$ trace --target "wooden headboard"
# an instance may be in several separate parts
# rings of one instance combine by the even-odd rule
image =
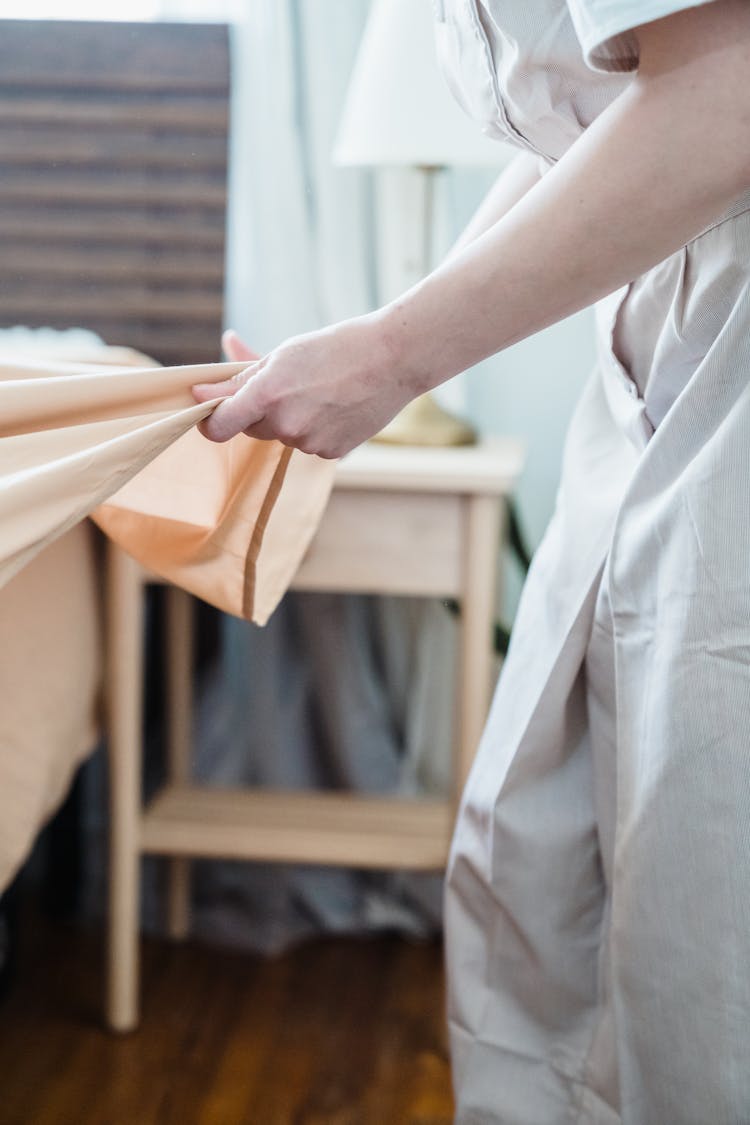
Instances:
[[[224,267],[229,81],[228,28],[219,25],[147,24],[0,20],[0,326],[83,326],[99,333],[108,343],[132,345],[164,363],[202,362],[219,358]]]

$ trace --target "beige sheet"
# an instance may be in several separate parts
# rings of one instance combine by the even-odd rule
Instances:
[[[96,569],[92,548],[92,526],[85,522],[72,529],[32,560],[0,593],[0,891],[7,885],[27,855],[41,826],[62,801],[76,766],[95,746],[98,733],[98,703],[102,672]]]
[[[92,510],[101,528],[150,569],[227,611],[264,623],[291,581],[327,502],[334,471],[332,463],[241,435],[222,446],[205,441],[194,427],[216,404],[194,404],[189,388],[196,382],[219,381],[245,365],[220,364],[189,368],[128,367],[132,353],[109,349],[85,363],[0,363],[0,722],[0,889],[7,884],[26,856],[40,827],[63,797],[75,766],[94,745],[97,729],[96,705],[102,675],[95,566],[91,551],[90,525],[80,523]]]
[[[244,368],[242,363],[169,368],[104,367],[86,363],[45,365],[0,363],[0,587],[47,544],[106,500],[111,500],[96,516],[101,527],[144,565],[225,610],[263,624],[290,583],[325,507],[332,483],[333,465],[289,449],[278,442],[262,442],[240,435],[222,446],[207,442],[193,428],[219,401],[195,405],[189,389],[196,382],[217,382]]]

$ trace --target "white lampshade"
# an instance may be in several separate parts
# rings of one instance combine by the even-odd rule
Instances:
[[[455,101],[437,64],[431,0],[374,0],[354,68],[334,150],[334,163],[345,165],[401,165],[435,167],[453,165],[501,167],[509,162],[509,146],[487,138]]]

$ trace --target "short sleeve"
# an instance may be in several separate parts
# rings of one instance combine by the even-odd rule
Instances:
[[[637,69],[639,59],[638,42],[634,29],[643,24],[665,17],[681,10],[697,6],[711,0],[567,0],[572,20],[587,63],[593,70],[608,71],[631,71]]]

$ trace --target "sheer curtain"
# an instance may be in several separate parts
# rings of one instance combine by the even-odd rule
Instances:
[[[346,596],[289,595],[264,631],[226,618],[222,662],[205,688],[196,731],[196,765],[199,777],[213,783],[357,789],[370,792],[444,790],[451,734],[453,622],[440,603]],[[259,352],[287,336],[367,310],[377,302],[376,219],[372,175],[366,171],[334,168],[330,156],[350,73],[368,9],[365,0],[247,0],[245,17],[233,29],[233,84],[227,320]],[[196,882],[195,930],[202,935],[269,951],[317,930],[366,931],[384,926],[424,935],[440,925],[440,876],[356,872],[327,868],[210,863],[199,865]]]

